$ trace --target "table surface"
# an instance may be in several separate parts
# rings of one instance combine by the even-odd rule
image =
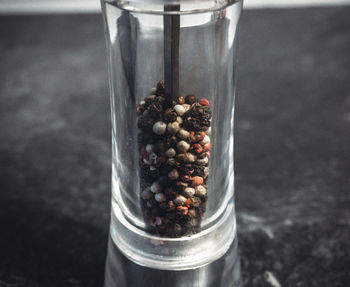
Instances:
[[[266,272],[271,272],[283,286],[346,286],[350,280],[350,179],[350,7],[287,10],[244,11],[239,27],[238,74],[235,125],[235,147],[236,199],[243,282],[245,286],[272,286],[266,279]],[[101,15],[58,15],[52,16],[0,16],[0,23],[0,286],[101,286],[103,282],[110,208],[110,125],[105,46]]]

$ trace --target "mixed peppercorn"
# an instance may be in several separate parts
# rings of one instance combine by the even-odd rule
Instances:
[[[198,100],[196,96],[191,94],[184,97],[180,96],[170,104],[166,101],[164,93],[164,82],[160,81],[152,90],[152,94],[139,103],[137,110],[138,117],[137,124],[139,131],[138,137],[139,151],[139,160],[141,183],[141,204],[148,232],[169,237],[179,237],[193,234],[200,231],[200,224],[206,208],[207,190],[207,183],[209,171],[210,145],[210,127],[211,119],[210,102],[206,99]]]

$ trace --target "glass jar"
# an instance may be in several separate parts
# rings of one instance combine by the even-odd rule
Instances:
[[[177,1],[155,0],[108,1],[102,0],[102,6],[107,44],[112,117],[112,206],[111,235],[114,242],[123,254],[138,264],[158,269],[181,270],[199,267],[218,259],[228,250],[236,235],[236,224],[234,206],[233,127],[235,80],[235,62],[236,30],[243,1],[223,0],[183,0]]]

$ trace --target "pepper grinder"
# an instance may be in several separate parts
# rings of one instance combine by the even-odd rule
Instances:
[[[235,59],[236,31],[243,1],[229,0],[114,0],[101,0],[107,46],[112,126],[112,211],[105,286],[239,286],[239,262],[237,252],[236,222],[234,205],[233,130],[235,85]]]

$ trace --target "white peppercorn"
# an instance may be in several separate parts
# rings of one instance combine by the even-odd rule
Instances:
[[[207,135],[206,134],[201,142],[201,144],[205,144],[210,143],[210,137]]]
[[[210,127],[204,132],[209,136],[211,135],[211,127]]]
[[[195,192],[195,189],[190,187],[188,187],[184,189],[183,194],[188,197],[190,197],[194,196]]]
[[[196,162],[200,165],[206,165],[208,163],[208,159],[209,158],[205,157],[202,159],[197,159],[197,161]]]
[[[178,104],[179,105],[175,105],[174,108],[174,109],[179,116],[182,116],[185,112],[186,111],[184,107],[183,106]]]
[[[178,122],[174,121],[176,122],[170,123],[168,124],[167,128],[168,132],[174,135],[180,130],[180,126]]]
[[[162,186],[158,183],[160,182],[155,181],[157,182],[153,182],[151,186],[151,188],[150,188],[153,193],[158,193],[162,191]]]
[[[209,174],[209,169],[210,168],[206,167],[204,169],[204,178],[207,178]]]
[[[176,152],[174,148],[169,148],[165,153],[167,157],[171,158],[175,156],[176,154]]]
[[[191,153],[186,153],[185,161],[191,163],[195,162],[197,160],[197,156],[196,156]]]
[[[166,201],[166,196],[162,193],[157,193],[154,195],[154,199],[158,202],[162,202]]]
[[[175,169],[173,169],[168,175],[169,179],[174,180],[178,178],[179,176],[179,174],[177,170]]]
[[[153,126],[153,131],[155,134],[160,135],[164,134],[166,131],[166,127],[167,127],[165,123],[161,121],[156,122]]]
[[[196,187],[195,190],[195,194],[200,197],[205,197],[207,193],[207,192],[206,188],[202,185],[200,185]]]
[[[180,129],[178,133],[177,132],[177,137],[181,139],[185,139],[189,138],[190,134],[189,132],[184,129]]]
[[[183,104],[182,106],[183,106],[186,112],[191,108],[191,105],[187,104]]]
[[[174,199],[174,203],[177,205],[183,205],[186,201],[187,200],[186,197],[182,196],[183,195],[179,195]]]
[[[178,142],[177,145],[177,149],[181,152],[187,151],[190,147],[190,144],[183,140],[182,140]]]

